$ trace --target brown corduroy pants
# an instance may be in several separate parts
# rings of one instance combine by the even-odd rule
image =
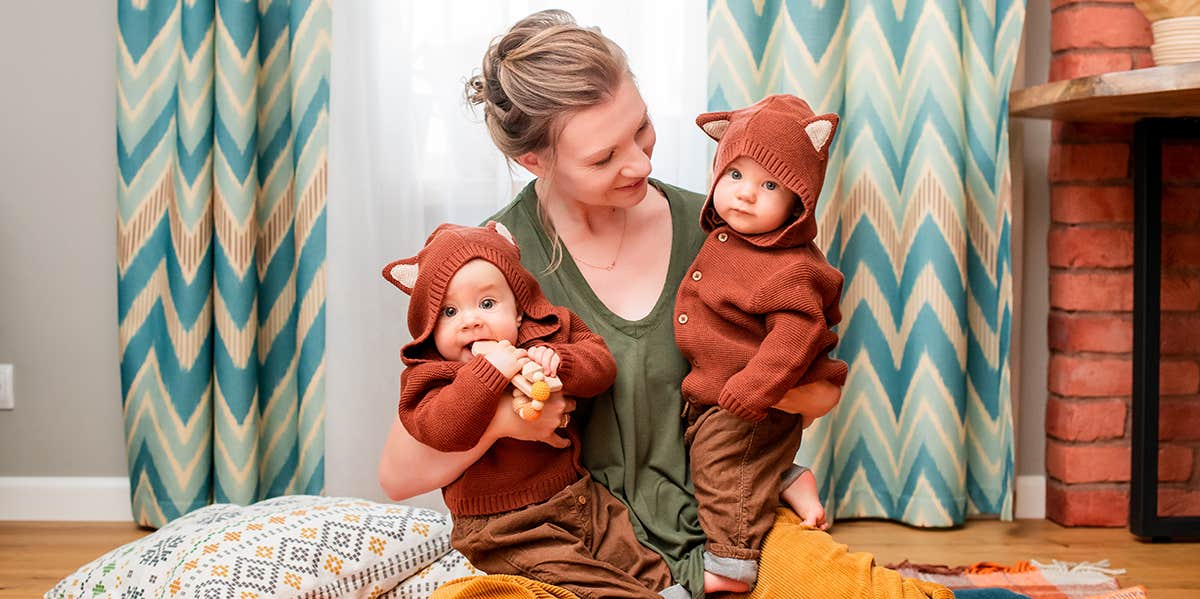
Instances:
[[[544,502],[508,512],[483,516],[455,516],[451,542],[475,566],[490,574],[518,575],[563,587],[584,598],[658,598],[658,592],[672,585],[672,575],[662,556],[638,542],[624,505],[604,487],[586,476]]]
[[[685,412],[688,424],[685,439],[689,447],[692,474],[701,526],[707,537],[706,552],[712,555],[730,560],[756,561],[760,558],[762,542],[775,523],[775,511],[780,503],[780,483],[791,467],[803,434],[801,416],[773,410],[760,422],[750,422],[718,407],[690,404]],[[716,571],[709,566],[706,555],[706,569]],[[732,578],[740,577],[717,571]]]

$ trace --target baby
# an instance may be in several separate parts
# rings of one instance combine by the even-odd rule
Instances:
[[[384,277],[411,296],[407,321],[413,340],[400,350],[404,365],[398,418],[415,439],[442,452],[462,452],[477,446],[501,404],[510,394],[510,380],[531,360],[539,364],[547,376],[559,378],[564,394],[577,398],[593,397],[611,387],[617,367],[602,338],[590,330],[576,314],[548,302],[534,277],[521,266],[519,250],[502,224],[490,223],[486,227],[438,226],[417,256],[390,263],[383,270]],[[593,479],[580,463],[578,426],[565,417],[559,423],[570,445],[559,449],[546,443],[500,438],[456,480],[441,490],[454,522],[451,543],[475,565],[488,573],[521,575],[566,588],[582,597],[689,597],[681,585],[673,584],[670,570],[659,555],[638,542],[624,505]]]
[[[836,114],[815,115],[806,102],[790,95],[774,95],[741,110],[702,114],[696,121],[719,144],[714,161],[713,184],[701,214],[701,226],[709,233],[676,296],[676,343],[693,367],[681,386],[687,405],[687,441],[701,524],[708,538],[705,554],[706,589],[745,591],[756,585],[761,542],[772,526],[780,492],[799,478],[799,498],[793,502],[807,525],[827,528],[813,473],[792,463],[802,437],[802,416],[771,409],[793,387],[822,379],[843,386],[847,375],[846,363],[826,357],[838,340],[831,328],[840,321],[839,301],[844,278],[816,246],[816,205],[824,178],[829,149],[838,121]]]

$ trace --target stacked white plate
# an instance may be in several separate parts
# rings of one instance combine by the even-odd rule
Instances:
[[[1156,65],[1165,65],[1176,64],[1194,61],[1200,61],[1200,16],[1186,16],[1163,19],[1152,23],[1154,42],[1150,48]]]

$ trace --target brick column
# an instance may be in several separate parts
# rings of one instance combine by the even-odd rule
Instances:
[[[1046,420],[1047,517],[1064,525],[1123,526],[1128,522],[1130,463],[1130,418],[1132,323],[1133,200],[1130,157],[1131,125],[1054,123],[1049,170],[1051,189],[1051,226],[1048,241],[1050,284],[1048,400]],[[1174,145],[1164,147],[1163,251],[1160,482],[1160,515],[1200,515],[1200,316],[1200,145]],[[1052,1],[1051,81],[1152,66],[1150,25],[1130,1]]]

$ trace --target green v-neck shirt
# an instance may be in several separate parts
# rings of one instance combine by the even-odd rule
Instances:
[[[615,314],[595,295],[564,246],[560,267],[547,274],[552,247],[539,222],[534,184],[528,184],[509,205],[490,218],[504,224],[512,232],[521,250],[523,265],[536,276],[550,302],[571,309],[605,340],[619,367],[614,388],[590,402],[580,402],[577,417],[584,418],[582,460],[591,473],[628,507],[638,539],[664,556],[677,580],[687,587],[694,597],[703,597],[703,551],[705,536],[700,528],[683,435],[681,383],[689,367],[675,345],[673,329],[674,302],[680,282],[705,239],[698,220],[704,196],[656,181],[650,182],[667,197],[672,221],[672,238],[669,269],[660,297],[649,315],[633,322]]]

